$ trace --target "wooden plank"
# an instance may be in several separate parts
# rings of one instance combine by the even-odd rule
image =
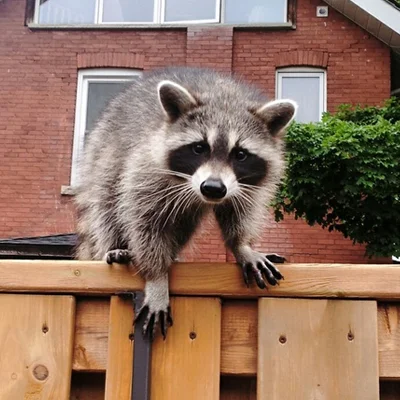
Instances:
[[[106,367],[107,361],[108,334],[109,324],[110,302],[108,298],[80,298],[77,302],[75,336],[73,365],[73,369],[77,371],[104,371]]]
[[[392,35],[394,34],[393,30],[382,23],[380,26],[379,31],[377,37],[387,45],[392,42],[391,41]]]
[[[271,297],[281,296],[286,297],[322,297],[345,298],[400,299],[400,268],[393,265],[317,264],[288,264],[280,267],[286,279],[279,286],[263,290],[256,288],[254,284],[248,289],[244,283],[239,269],[234,263],[182,263],[172,266],[170,276],[170,292],[175,295],[208,296],[217,296],[237,298],[254,298],[266,296]],[[108,266],[102,262],[22,260],[0,260],[0,292],[90,293],[113,294],[117,292],[142,290],[144,286],[140,277],[124,266]]]
[[[324,399],[379,400],[379,395],[377,321],[377,304],[373,301],[344,301],[293,299],[259,299],[259,322],[257,392],[257,400]]]
[[[255,375],[257,362],[257,348],[258,306],[256,301],[241,301],[230,300],[223,303],[222,311],[221,348],[221,374],[247,375]]]
[[[381,379],[400,379],[400,304],[396,303],[381,303],[378,307],[378,323],[379,363],[379,371]]]
[[[134,316],[132,299],[123,299],[117,296],[112,296],[111,301],[110,315],[109,334],[108,352],[105,393],[105,400],[131,400],[131,395],[133,364],[133,324]]]
[[[244,377],[222,376],[221,379],[221,387],[220,400],[256,400],[256,379],[252,377]]]
[[[347,16],[346,17],[353,21],[354,21],[356,13],[359,8],[358,6],[357,6],[353,3],[349,1],[347,1],[344,6],[343,14]]]
[[[174,321],[174,326],[169,330],[167,340],[163,340],[160,336],[154,342],[152,352],[151,393],[151,400],[177,400],[177,390],[180,398],[194,400],[219,400],[221,329],[221,304],[218,298],[182,298],[173,298],[171,304]]]
[[[71,296],[19,295],[0,295],[0,399],[46,399],[69,400],[70,389],[75,309],[75,299]]]
[[[257,369],[257,305],[256,301],[240,300],[226,300],[222,308],[221,347],[221,373],[225,375],[241,375],[255,376]],[[78,371],[105,371],[107,362],[108,324],[110,308],[108,299],[87,298],[78,298],[77,304],[76,321],[75,346],[73,368]],[[385,379],[400,379],[400,304],[394,303],[381,303],[378,308],[378,329],[380,378]],[[171,332],[177,327],[173,326]]]
[[[71,400],[104,400],[105,386],[105,375],[102,373],[76,373],[76,372],[72,374],[71,393]]]
[[[382,24],[380,20],[377,19],[371,15],[369,15],[367,26],[363,28],[365,29],[369,32],[375,36],[378,36],[378,34],[381,24]]]

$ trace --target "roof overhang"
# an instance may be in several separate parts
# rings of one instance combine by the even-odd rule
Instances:
[[[395,6],[386,0],[323,0],[351,20],[392,48],[393,51],[400,54],[400,9]]]

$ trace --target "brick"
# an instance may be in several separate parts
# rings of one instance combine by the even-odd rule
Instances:
[[[187,29],[99,31],[30,31],[20,23],[24,19],[25,4],[23,0],[0,3],[0,123],[2,166],[0,172],[0,237],[30,236],[74,232],[75,220],[72,199],[60,196],[60,186],[69,184],[75,109],[77,76],[79,68],[114,67],[150,69],[173,65],[204,66],[239,75],[257,85],[273,97],[275,92],[275,67],[306,65],[327,68],[328,110],[333,112],[340,103],[380,104],[390,94],[390,51],[386,46],[331,8],[329,15],[323,22],[315,16],[315,8],[321,0],[298,0],[297,29],[287,31],[259,30],[234,30],[229,27],[207,27],[196,25]],[[292,262],[377,262],[382,260],[369,260],[364,257],[364,248],[344,239],[340,234],[309,226],[288,216],[278,225],[271,219],[256,247],[261,251],[280,251]],[[233,256],[225,248],[215,221],[212,218],[204,223],[192,242],[182,253],[182,258],[191,261],[233,261]]]

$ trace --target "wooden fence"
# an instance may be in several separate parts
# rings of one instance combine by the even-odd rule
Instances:
[[[120,265],[111,267],[98,262],[52,261],[17,261],[1,260],[0,268],[0,400],[40,399],[61,400],[131,400],[132,383],[139,375],[142,385],[149,375],[150,400],[251,400],[400,400],[400,304],[400,266],[388,265],[291,264],[280,267],[286,279],[278,286],[265,291],[244,286],[238,266],[231,264],[178,264],[173,267],[170,276],[174,325],[169,331],[166,342],[157,337],[151,348],[151,358],[143,357],[143,348],[138,349],[141,336],[135,339],[132,323],[134,312],[132,299],[119,294],[144,290],[142,280]],[[135,400],[146,400],[136,395]]]

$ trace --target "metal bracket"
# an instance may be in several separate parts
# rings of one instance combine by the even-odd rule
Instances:
[[[143,337],[142,333],[145,315],[143,315],[135,322],[134,339],[134,347],[133,370],[131,399],[140,400],[150,400],[150,390],[151,368],[151,340],[147,337]],[[141,308],[143,302],[144,296],[143,292],[135,292],[133,300],[135,313],[136,316]]]
[[[144,317],[139,318],[141,319],[136,320],[134,332],[134,343],[133,370],[131,394],[131,399],[140,400],[150,400],[150,387],[151,365],[151,342],[147,337],[143,338],[142,331],[144,321]],[[133,306],[135,315],[137,315],[141,308],[143,302],[144,296],[143,292],[121,292],[116,294],[124,299],[131,299]]]

